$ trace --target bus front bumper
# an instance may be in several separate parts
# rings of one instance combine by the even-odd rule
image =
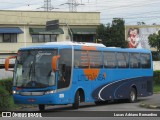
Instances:
[[[14,94],[13,96],[15,104],[61,104],[59,103],[61,102],[56,99],[57,97],[57,95],[55,94],[50,94],[38,96],[25,96],[17,94]]]

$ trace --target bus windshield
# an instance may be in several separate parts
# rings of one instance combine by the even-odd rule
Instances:
[[[52,57],[56,55],[57,55],[57,50],[53,49],[55,50],[27,50],[19,51],[17,55],[17,59],[16,61],[14,75],[13,86],[22,87],[31,87],[35,88],[40,87],[46,87],[55,85],[55,75],[54,71],[52,71],[51,63],[52,61]]]

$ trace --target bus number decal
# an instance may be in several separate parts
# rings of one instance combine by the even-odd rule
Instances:
[[[59,98],[64,98],[64,94],[59,94]]]

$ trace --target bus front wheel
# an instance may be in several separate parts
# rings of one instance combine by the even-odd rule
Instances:
[[[39,109],[40,111],[44,111],[45,109],[45,105],[39,104]]]
[[[79,93],[79,91],[77,91],[75,95],[74,102],[72,105],[72,106],[74,109],[78,109],[79,108],[80,98],[81,100]]]
[[[136,102],[137,100],[137,93],[135,88],[131,88],[130,94],[129,97],[129,102],[132,103]]]

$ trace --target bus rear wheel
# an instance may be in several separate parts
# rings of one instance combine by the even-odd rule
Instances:
[[[73,109],[78,109],[79,108],[80,100],[81,99],[79,93],[79,91],[77,91],[75,95],[74,102],[72,105]]]
[[[39,104],[39,109],[40,111],[44,111],[45,109],[45,105],[41,104]]]
[[[135,88],[131,88],[130,94],[129,97],[129,102],[132,103],[136,102],[137,100],[137,93]]]

